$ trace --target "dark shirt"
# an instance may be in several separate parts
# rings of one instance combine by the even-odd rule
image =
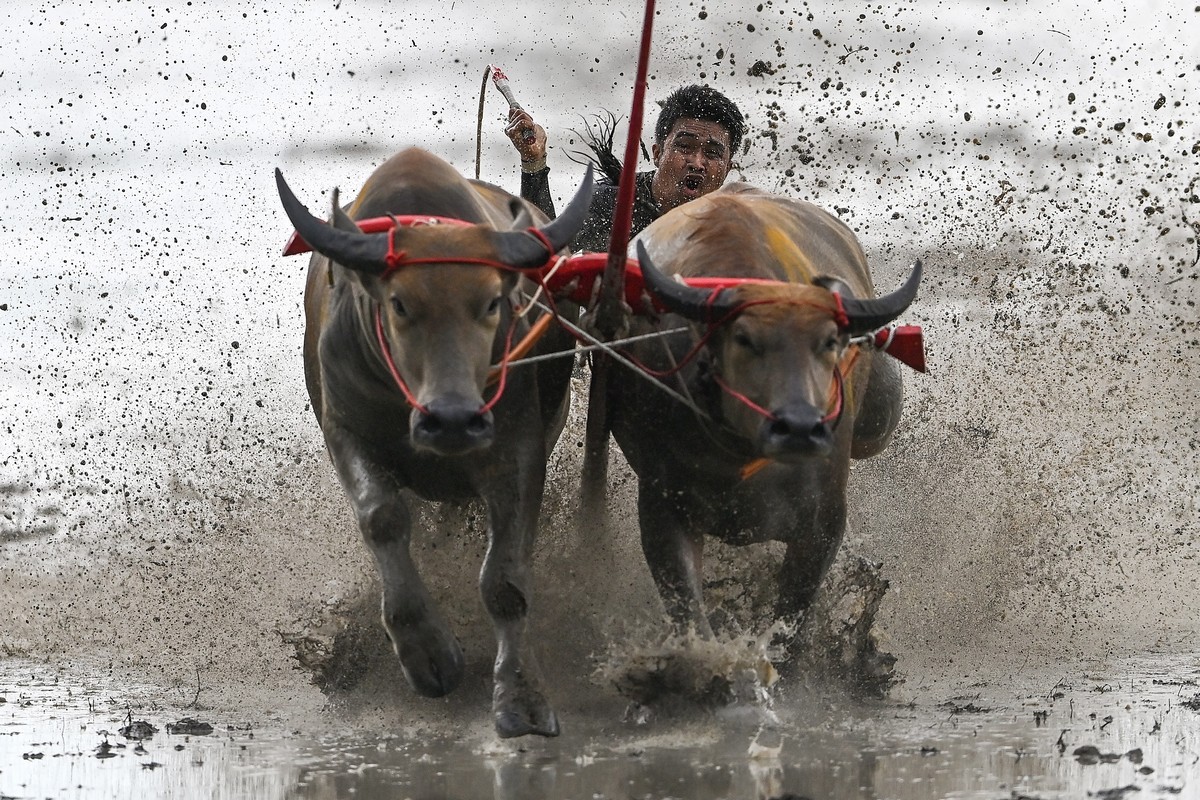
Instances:
[[[570,249],[574,252],[605,252],[609,250],[618,191],[618,187],[603,180],[597,184],[588,214],[581,229],[572,241]],[[649,171],[636,174],[635,196],[630,233],[631,239],[643,230],[661,214],[653,198],[651,185],[655,172]],[[549,167],[534,173],[522,173],[521,196],[536,206],[552,219],[557,217],[550,191],[548,178]]]

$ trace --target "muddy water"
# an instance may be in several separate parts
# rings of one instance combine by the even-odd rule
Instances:
[[[164,707],[162,691],[112,682],[111,676],[50,670],[44,665],[10,662],[5,669],[0,710],[0,779],[10,797],[495,798],[499,800],[604,797],[712,799],[791,796],[853,798],[955,798],[1125,796],[1184,797],[1200,776],[1200,672],[1195,659],[1154,657],[1099,666],[1057,664],[1054,671],[1025,668],[1013,675],[945,679],[924,684],[907,699],[861,705],[818,693],[787,692],[768,716],[727,709],[718,714],[633,725],[591,718],[577,721],[560,739],[501,742],[470,725],[452,735],[369,724],[342,709],[298,719],[282,711],[194,709],[195,694],[181,690]],[[212,726],[211,733],[171,728],[198,716]],[[149,723],[155,730],[127,731],[133,723]]]
[[[1073,797],[1136,786],[1141,797],[1196,792],[1197,553],[1195,476],[1200,473],[1197,310],[1197,11],[1185,4],[1042,4],[659,6],[651,97],[685,81],[710,80],[740,103],[752,122],[739,170],[747,180],[832,207],[860,232],[882,289],[896,285],[913,256],[925,259],[928,278],[906,320],[926,326],[932,373],[906,376],[906,417],[890,451],[854,469],[845,562],[867,557],[890,583],[875,629],[903,681],[882,701],[857,701],[807,675],[787,676],[764,698],[717,712],[671,707],[639,726],[608,676],[650,648],[660,611],[637,547],[631,475],[614,454],[608,538],[583,535],[574,514],[583,415],[578,405],[554,458],[536,564],[538,653],[566,730],[557,742],[497,743],[487,721],[492,643],[473,584],[485,543],[477,509],[423,508],[419,556],[468,653],[469,679],[451,699],[425,702],[409,693],[373,619],[378,587],[305,402],[299,363],[303,263],[277,257],[287,231],[270,175],[280,165],[303,200],[317,209],[335,184],[351,195],[376,163],[404,145],[422,143],[473,174],[479,77],[487,61],[503,63],[519,95],[551,132],[554,194],[568,196],[581,171],[567,159],[581,115],[628,108],[634,3],[584,3],[550,21],[537,3],[486,11],[469,4],[330,2],[283,8],[230,1],[203,4],[11,3],[0,13],[9,47],[0,52],[4,104],[0,284],[0,717],[0,796],[411,797]],[[769,628],[771,548],[712,551],[713,602],[751,636]],[[482,176],[515,189],[517,173],[494,96],[486,109]],[[296,642],[334,651],[344,686],[326,696],[298,666]],[[161,728],[140,752],[116,732],[131,714]],[[164,727],[190,715],[213,723],[214,734],[179,738]]]

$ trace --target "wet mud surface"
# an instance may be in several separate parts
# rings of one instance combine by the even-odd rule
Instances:
[[[782,683],[774,689],[768,705],[733,705],[718,711],[681,711],[649,721],[591,715],[573,722],[561,738],[502,742],[469,725],[458,731],[398,732],[385,715],[369,725],[344,708],[329,707],[300,721],[287,713],[196,707],[185,698],[148,687],[113,686],[112,675],[57,671],[42,664],[8,662],[0,681],[0,778],[7,798],[92,797],[433,798],[694,798],[963,798],[1186,797],[1200,775],[1200,669],[1197,658],[1153,658],[1088,666],[1022,667],[1007,676],[974,676],[923,683],[887,700],[854,701],[836,692]]]
[[[0,10],[0,25],[14,46],[0,51],[4,196],[0,203],[0,493],[0,798],[728,798],[1053,800],[1200,796],[1200,535],[1194,476],[1200,474],[1200,177],[1198,11],[1188,4],[951,4],[668,6],[657,18],[651,101],[682,82],[709,81],[739,102],[751,125],[736,177],[834,209],[860,236],[880,287],[893,288],[918,256],[927,276],[904,322],[924,326],[931,373],[905,375],[905,418],[886,453],[853,466],[847,539],[814,613],[805,621],[771,619],[778,547],[706,547],[706,599],[722,638],[706,647],[664,642],[660,607],[639,549],[633,476],[615,451],[610,472],[608,530],[602,535],[576,511],[587,373],[579,371],[571,420],[553,456],[536,553],[532,638],[564,730],[557,740],[498,741],[489,718],[494,641],[475,588],[487,537],[480,507],[418,506],[415,556],[466,652],[467,679],[450,698],[425,701],[409,690],[378,622],[379,586],[307,405],[300,363],[304,263],[278,256],[289,231],[271,179],[277,165],[321,208],[335,184],[350,198],[377,163],[405,145],[423,144],[472,174],[480,71],[495,60],[551,137],[551,188],[560,205],[579,181],[570,132],[591,114],[628,109],[638,4],[603,0],[566,10],[551,22],[537,3],[489,10],[469,4],[333,2],[278,8],[235,1],[169,6],[29,1]],[[488,98],[481,176],[512,190],[520,179],[498,101]],[[785,630],[803,655],[785,664],[773,647]]]

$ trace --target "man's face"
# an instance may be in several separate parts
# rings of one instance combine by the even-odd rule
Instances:
[[[655,143],[652,149],[653,161],[657,168],[653,181],[653,194],[663,213],[696,198],[716,190],[723,184],[731,167],[732,157],[729,132],[719,123],[691,118],[680,118],[667,134],[662,145]]]

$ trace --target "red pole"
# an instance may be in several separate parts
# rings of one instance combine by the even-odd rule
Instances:
[[[607,261],[594,310],[594,329],[602,340],[611,340],[620,329],[624,320],[623,304],[626,255],[631,229],[640,141],[655,1],[646,0],[644,17],[626,147],[619,184]],[[593,356],[585,444],[585,455],[581,479],[581,503],[584,519],[593,523],[604,518],[609,434],[606,397],[608,375],[612,361],[598,350]]]
[[[630,237],[632,212],[634,202],[637,166],[639,158],[639,143],[641,134],[655,0],[646,0],[645,11],[627,140],[614,215],[607,263],[598,299],[596,313],[596,326],[605,338],[611,338],[621,326],[623,313],[621,305],[627,249]]]

